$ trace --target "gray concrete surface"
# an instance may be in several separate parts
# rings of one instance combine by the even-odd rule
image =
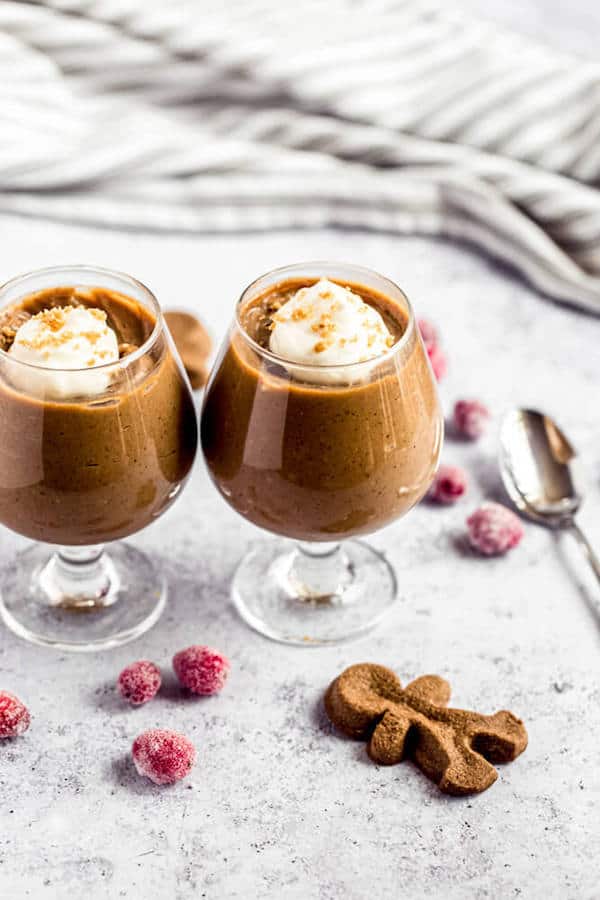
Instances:
[[[201,458],[186,492],[172,510],[136,541],[158,555],[169,577],[172,598],[163,619],[147,637],[116,651],[83,658],[32,647],[0,629],[0,685],[19,694],[31,707],[34,723],[25,738],[0,746],[0,895],[4,898],[268,898],[307,900],[419,897],[471,898],[548,897],[588,900],[598,897],[597,860],[599,852],[597,738],[600,728],[599,625],[588,605],[600,597],[574,547],[531,525],[521,546],[506,559],[482,560],[463,550],[464,517],[483,496],[500,497],[493,432],[478,445],[447,442],[444,457],[468,467],[472,480],[469,498],[450,510],[423,506],[372,539],[398,567],[402,600],[384,626],[360,642],[334,649],[289,648],[268,642],[245,627],[228,604],[228,584],[237,559],[262,536],[225,506],[209,483]],[[464,248],[417,239],[323,232],[212,239],[113,234],[6,218],[0,221],[4,252],[1,276],[66,259],[87,260],[132,272],[148,283],[165,305],[181,305],[202,312],[216,337],[222,335],[238,290],[256,273],[297,258],[327,257],[357,260],[389,274],[404,286],[420,311],[438,321],[450,360],[450,373],[441,390],[446,408],[461,394],[483,396],[498,417],[511,403],[535,404],[555,414],[582,453],[590,492],[581,519],[600,548],[600,460],[597,441],[600,322],[556,306]],[[455,703],[483,711],[509,707],[526,720],[531,746],[484,796],[461,800],[446,798],[409,763],[382,769],[369,762],[363,746],[332,733],[319,704],[327,684],[344,666],[363,659],[389,664],[404,680],[433,671],[450,679]],[[160,789],[137,777],[127,753],[136,733],[154,725],[185,731],[198,745],[199,761],[190,781]],[[212,644],[230,655],[234,669],[221,697],[182,701],[168,673],[171,654],[192,641]],[[167,690],[154,702],[138,710],[125,709],[114,695],[113,682],[124,663],[145,656],[164,666]],[[23,541],[2,530],[0,563],[7,561]]]
[[[600,854],[598,735],[600,731],[600,623],[592,608],[600,602],[600,593],[571,543],[529,525],[522,546],[504,560],[480,560],[463,549],[464,518],[482,497],[500,497],[494,432],[476,446],[447,442],[444,456],[469,468],[472,488],[465,502],[444,511],[423,506],[373,539],[398,568],[402,601],[380,629],[355,644],[333,649],[288,648],[268,642],[244,627],[228,604],[228,584],[237,559],[261,536],[223,504],[209,483],[201,459],[186,493],[169,513],[135,541],[157,555],[169,576],[171,599],[164,617],[150,634],[126,648],[89,657],[68,656],[27,645],[0,628],[0,687],[16,692],[30,705],[34,723],[25,738],[0,745],[0,897],[18,898],[208,898],[212,900],[349,900],[547,898],[594,900],[600,896],[597,861]],[[580,450],[589,495],[580,520],[600,548],[600,452],[598,448],[598,385],[600,377],[600,322],[548,303],[489,261],[446,243],[353,233],[314,233],[203,238],[118,234],[0,217],[0,279],[42,265],[81,261],[127,270],[151,285],[165,306],[184,306],[202,313],[217,339],[223,334],[235,296],[248,280],[271,267],[304,258],[335,258],[356,261],[383,271],[404,286],[420,312],[438,320],[452,367],[441,391],[447,410],[459,395],[481,395],[499,417],[513,403],[537,405],[555,415]],[[525,718],[531,745],[487,793],[473,799],[447,799],[409,763],[383,769],[369,762],[363,745],[340,738],[327,723],[320,704],[324,688],[343,667],[366,659],[395,667],[403,681],[429,671],[450,678],[454,703],[484,711],[507,707]],[[465,1],[468,8],[568,49],[595,55],[600,24],[596,3]],[[154,725],[186,732],[198,745],[199,761],[190,780],[160,789],[137,777],[127,752],[136,733]],[[223,695],[205,700],[182,699],[168,671],[172,653],[193,641],[216,645],[230,656],[234,669]],[[143,655],[164,666],[166,688],[156,701],[139,710],[126,709],[115,697],[113,682],[122,665]],[[0,536],[0,564],[5,563],[24,542],[2,529]]]

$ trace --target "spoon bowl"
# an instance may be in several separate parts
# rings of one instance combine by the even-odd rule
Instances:
[[[506,491],[520,513],[538,524],[551,528],[567,530],[575,537],[600,583],[600,560],[576,522],[575,515],[581,504],[582,498],[575,488],[570,464],[575,455],[575,450],[563,433],[550,417],[536,410],[515,408],[507,413],[502,423],[500,435],[500,466],[502,478]]]
[[[573,447],[552,419],[539,411],[527,409],[513,409],[503,419],[500,436],[500,464],[502,479],[507,492],[519,510],[526,516],[537,522],[552,527],[560,527],[571,520],[581,505],[582,499],[575,487],[569,463],[575,455]]]

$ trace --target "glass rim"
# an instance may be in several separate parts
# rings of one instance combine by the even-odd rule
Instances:
[[[406,293],[391,279],[368,267],[329,260],[315,260],[276,267],[260,275],[247,285],[239,296],[235,309],[235,322],[245,341],[261,356],[283,367],[293,366],[297,368],[321,372],[340,371],[370,366],[391,360],[407,343],[414,330],[415,318],[413,307]],[[399,292],[406,305],[408,316],[407,327],[399,339],[384,353],[359,362],[324,365],[313,363],[300,363],[277,354],[263,347],[248,334],[240,319],[240,310],[245,299],[255,285],[268,276],[282,274],[292,269],[304,266],[308,268],[323,266],[332,266],[364,273],[382,280]],[[338,276],[331,276],[334,280]]]
[[[164,319],[160,305],[154,293],[142,282],[127,273],[103,267],[86,264],[70,264],[44,267],[20,274],[0,284],[0,303],[5,292],[19,283],[32,276],[42,276],[60,272],[80,271],[119,278],[142,290],[150,299],[154,307],[153,311],[156,317],[155,324],[150,334],[146,339],[136,350],[124,357],[114,361],[90,367],[70,368],[52,368],[17,359],[8,352],[0,348],[0,360],[6,360],[13,365],[22,366],[30,369],[47,373],[90,373],[129,365],[137,360],[150,350],[164,329]],[[96,287],[103,287],[99,283]],[[0,312],[3,308],[0,304]],[[60,286],[57,282],[56,287]]]

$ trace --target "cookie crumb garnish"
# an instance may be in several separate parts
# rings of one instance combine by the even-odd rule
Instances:
[[[43,310],[33,316],[34,320],[39,321],[46,325],[50,331],[56,332],[63,328],[66,322],[66,315],[75,309],[73,306],[67,306],[65,307],[56,307]]]
[[[305,319],[309,316],[311,311],[310,308],[304,307],[299,307],[294,309],[291,315],[291,321],[301,321]]]

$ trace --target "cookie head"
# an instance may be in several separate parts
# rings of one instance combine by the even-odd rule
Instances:
[[[325,705],[328,716],[339,729],[348,735],[359,738],[369,736],[377,719],[382,716],[390,703],[398,702],[402,695],[402,686],[396,674],[390,668],[370,663],[364,663],[350,666],[332,683],[325,697]]]

